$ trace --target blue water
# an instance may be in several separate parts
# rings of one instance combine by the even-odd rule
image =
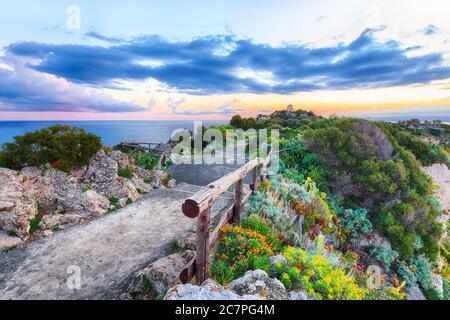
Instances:
[[[188,129],[193,130],[194,126],[194,121],[0,121],[0,144],[13,141],[13,136],[21,135],[27,132],[38,130],[55,124],[69,125],[82,128],[101,137],[104,145],[109,146],[113,146],[121,142],[127,141],[164,142],[168,142],[173,132],[178,129]],[[206,121],[202,124],[206,126],[225,123],[224,121]]]

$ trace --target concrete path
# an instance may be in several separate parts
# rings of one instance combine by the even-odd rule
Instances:
[[[174,177],[177,182],[183,182],[192,184],[200,186],[205,186],[219,179],[225,175],[239,169],[243,164],[228,164],[218,165],[196,164],[181,164],[179,165],[174,165],[170,167],[170,171]],[[244,181],[247,185],[252,183],[252,175],[249,173]]]
[[[184,217],[181,211],[182,201],[197,191],[199,187],[182,183],[173,190],[162,189],[154,190],[131,205],[105,217],[55,234],[47,238],[31,242],[25,246],[0,255],[0,299],[119,299],[123,291],[130,276],[150,263],[167,254],[174,242],[177,235],[193,227],[196,220]],[[232,204],[232,200],[229,195],[217,200],[213,207],[214,217]],[[77,285],[78,270],[80,271],[81,289],[69,288]]]

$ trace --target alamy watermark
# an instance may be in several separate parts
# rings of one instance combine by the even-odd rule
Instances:
[[[66,26],[70,31],[79,30],[81,29],[81,10],[80,6],[76,5],[71,5],[67,7],[66,14],[67,12]]]
[[[68,276],[66,283],[68,289],[71,290],[80,290],[82,285],[81,280],[81,269],[79,266],[75,265],[70,265],[72,266],[67,267],[66,272]]]
[[[172,135],[171,142],[176,145],[172,148],[171,159],[175,164],[206,164],[210,165],[217,164],[244,164],[257,158],[266,159],[270,153],[271,158],[270,167],[270,172],[274,173],[278,172],[279,162],[279,130],[262,129],[258,130],[252,129],[247,130],[237,129],[224,129],[217,127],[211,127],[206,129],[202,126],[202,122],[195,122],[193,131],[186,129],[180,129],[175,131]]]

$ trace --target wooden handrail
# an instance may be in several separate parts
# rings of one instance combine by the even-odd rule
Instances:
[[[220,229],[229,223],[240,224],[241,214],[242,209],[247,203],[256,190],[260,180],[267,176],[266,168],[270,165],[274,153],[272,150],[265,159],[259,158],[247,163],[237,170],[228,174],[203,188],[191,198],[185,200],[182,206],[182,210],[185,215],[190,218],[197,218],[196,249],[196,255],[185,267],[181,272],[179,277],[182,283],[187,283],[195,276],[197,284],[201,284],[207,278],[209,266],[209,252],[215,245],[219,239]],[[211,208],[214,201],[229,189],[235,183],[234,204],[224,213],[214,231],[210,235],[211,217]],[[249,172],[253,172],[251,191],[243,198],[243,181]],[[258,167],[262,167],[262,172],[258,175]]]
[[[265,168],[270,163],[273,152],[271,151],[266,159],[258,158],[247,163],[237,170],[230,173],[215,181],[203,188],[192,197],[185,200],[182,206],[182,210],[185,215],[190,218],[196,218],[202,212],[211,206],[214,201],[229,189],[232,185],[245,178],[249,172],[258,167],[261,166]]]

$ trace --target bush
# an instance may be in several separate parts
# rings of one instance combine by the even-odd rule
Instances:
[[[127,166],[125,167],[119,167],[118,170],[118,176],[121,177],[128,179],[132,179],[133,175],[133,169]]]
[[[150,153],[143,153],[133,152],[129,154],[134,160],[136,165],[144,169],[149,170],[153,170],[156,166],[158,162],[158,160],[155,155],[154,155]]]
[[[348,209],[345,210],[341,208],[337,210],[337,214],[340,220],[341,226],[348,237],[350,241],[354,241],[360,234],[364,234],[368,233],[372,231],[372,224],[368,218],[368,213],[366,209],[360,209],[356,210]]]
[[[287,247],[281,254],[286,257],[288,264],[279,263],[275,266],[277,274],[281,274],[280,280],[288,290],[302,289],[319,300],[325,299],[330,300],[362,300],[367,292],[367,290],[362,288],[357,284],[355,279],[348,276],[344,269],[333,267],[325,257],[315,254],[311,254],[301,249],[292,247]]]
[[[272,246],[270,241],[276,238],[267,230],[263,229],[267,232],[268,238],[260,232],[251,229],[235,226],[227,225],[221,229],[221,234],[220,243],[210,268],[211,276],[219,283],[225,285],[237,278],[241,277],[249,270],[253,270],[260,269],[269,272],[271,264],[269,257],[273,256],[276,252]],[[253,223],[243,221],[244,224]],[[279,246],[275,244],[275,247]]]
[[[90,133],[86,133],[83,129],[67,126],[56,125],[41,130],[27,133],[22,136],[17,136],[14,138],[15,142],[3,144],[0,154],[0,166],[6,167],[15,170],[19,170],[27,166],[44,166],[48,164],[63,171],[67,172],[71,167],[75,167],[87,165],[92,156],[102,147],[101,139],[95,135]]]
[[[368,248],[368,251],[371,256],[376,260],[380,262],[386,269],[390,269],[391,266],[393,262],[397,259],[399,255],[396,251],[391,249],[388,247],[380,245],[376,245],[378,246],[372,246]]]
[[[438,243],[440,232],[436,219],[436,210],[428,200],[432,193],[431,179],[421,171],[419,164],[407,145],[398,134],[398,129],[393,128],[390,124],[372,122],[354,119],[329,119],[319,121],[311,128],[303,132],[302,142],[307,147],[308,151],[316,154],[322,164],[326,166],[327,177],[337,198],[350,205],[367,208],[372,222],[389,240],[402,257],[411,257],[415,254],[425,252],[432,261],[437,259],[439,250]],[[419,250],[414,249],[414,241],[418,235],[422,238],[424,246]]]

